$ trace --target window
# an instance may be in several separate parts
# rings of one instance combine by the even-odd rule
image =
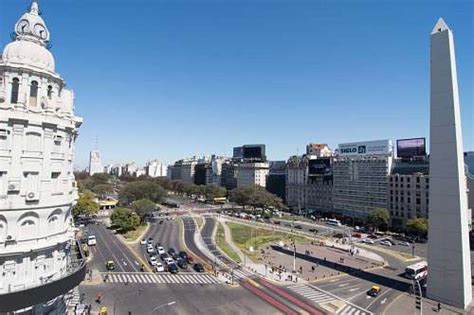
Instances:
[[[59,177],[61,173],[59,172],[52,172],[51,174],[51,178],[54,179],[60,178]]]
[[[12,81],[11,99],[10,101],[13,105],[14,104],[18,103],[19,87],[19,80],[18,78],[14,78]]]
[[[410,182],[410,178],[408,176],[407,181],[408,182]]]
[[[47,90],[47,96],[51,101],[53,91],[52,90],[52,86],[50,85],[48,85]]]
[[[38,83],[37,81],[33,81],[31,82],[30,91],[30,103],[29,101],[30,106],[35,107],[37,106],[38,87]]]
[[[0,150],[7,150],[9,149],[8,142],[8,136],[10,132],[8,130],[4,129],[0,129]]]
[[[415,182],[420,183],[420,179],[421,178],[417,177],[417,181]]]
[[[420,198],[416,198],[416,204],[419,205],[420,205],[421,201]]]
[[[26,151],[31,151],[40,152],[41,150],[41,134],[34,132],[27,132],[26,135]]]
[[[54,137],[54,146],[53,151],[55,152],[59,152],[61,149],[61,147],[63,140],[62,136],[57,135],[57,136]]]

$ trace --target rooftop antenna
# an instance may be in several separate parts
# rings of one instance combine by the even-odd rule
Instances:
[[[98,149],[98,137],[96,134],[95,143],[94,149],[97,151]]]

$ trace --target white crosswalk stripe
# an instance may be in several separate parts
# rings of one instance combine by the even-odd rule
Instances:
[[[168,274],[138,273],[115,273],[105,274],[105,273],[101,275],[103,278],[107,275],[107,282],[114,283],[129,283],[152,284],[173,284],[177,285],[194,284],[221,284],[221,281],[211,275],[205,274],[193,274],[189,273],[185,274]]]
[[[338,315],[369,315],[373,313],[361,309],[353,305],[346,305],[344,308],[337,312]]]

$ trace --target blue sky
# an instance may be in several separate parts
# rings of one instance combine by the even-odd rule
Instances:
[[[40,2],[40,8],[51,33],[57,70],[75,92],[76,113],[84,118],[76,148],[76,167],[86,167],[89,151],[94,145],[97,135],[104,162],[135,161],[142,163],[147,159],[156,158],[169,162],[186,156],[216,153],[231,155],[233,146],[248,143],[266,143],[269,159],[286,159],[310,142],[327,143],[334,148],[339,143],[355,141],[429,136],[429,35],[439,16],[443,16],[454,32],[455,37],[465,150],[474,150],[473,69],[473,1],[326,1],[234,1],[201,1],[49,0]],[[7,44],[14,24],[29,5],[28,0],[2,0],[0,4],[0,46]]]

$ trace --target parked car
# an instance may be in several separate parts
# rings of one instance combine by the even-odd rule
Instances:
[[[166,259],[170,256],[166,253],[164,253],[160,255],[161,260],[164,261],[166,260],[164,259]]]
[[[177,265],[174,263],[169,263],[171,264],[167,265],[167,268],[170,273],[175,274],[179,272]]]
[[[176,253],[176,250],[174,248],[170,247],[168,250],[168,254],[172,256],[172,255]]]
[[[158,254],[161,255],[166,253],[165,249],[161,246],[160,245],[157,249]]]
[[[154,256],[150,256],[148,260],[150,264],[150,265],[155,266],[158,262],[156,256],[152,255]]]
[[[375,244],[375,242],[371,239],[367,238],[362,241],[362,242],[368,244]]]
[[[383,240],[378,243],[385,246],[392,246],[392,243],[386,240]]]
[[[179,256],[185,260],[187,259],[188,255],[185,251],[180,251],[179,254]]]
[[[412,245],[410,243],[405,241],[400,241],[402,242],[398,242],[398,245],[405,246],[409,247],[410,246]]]
[[[164,266],[161,262],[157,262],[155,266],[155,271],[158,272],[163,272],[165,271]]]
[[[182,269],[187,269],[187,265],[186,261],[182,258],[178,258],[176,261],[177,265]]]
[[[205,271],[203,265],[201,263],[197,263],[193,265],[193,269],[197,272],[203,272]]]
[[[152,245],[148,245],[147,248],[147,253],[148,253],[150,254],[155,252],[155,250],[153,246]]]
[[[173,264],[176,262],[170,257],[168,257],[164,259],[165,264],[168,265]]]
[[[298,224],[294,226],[294,228],[298,229],[302,229],[304,228],[300,225]]]
[[[186,262],[189,264],[193,264],[194,261],[192,257],[190,256],[189,255],[186,259]]]
[[[145,239],[141,239],[140,242],[141,245],[146,245],[147,244],[147,240]]]
[[[149,237],[147,241],[147,244],[151,244],[152,246],[153,242],[153,238],[151,237]]]

